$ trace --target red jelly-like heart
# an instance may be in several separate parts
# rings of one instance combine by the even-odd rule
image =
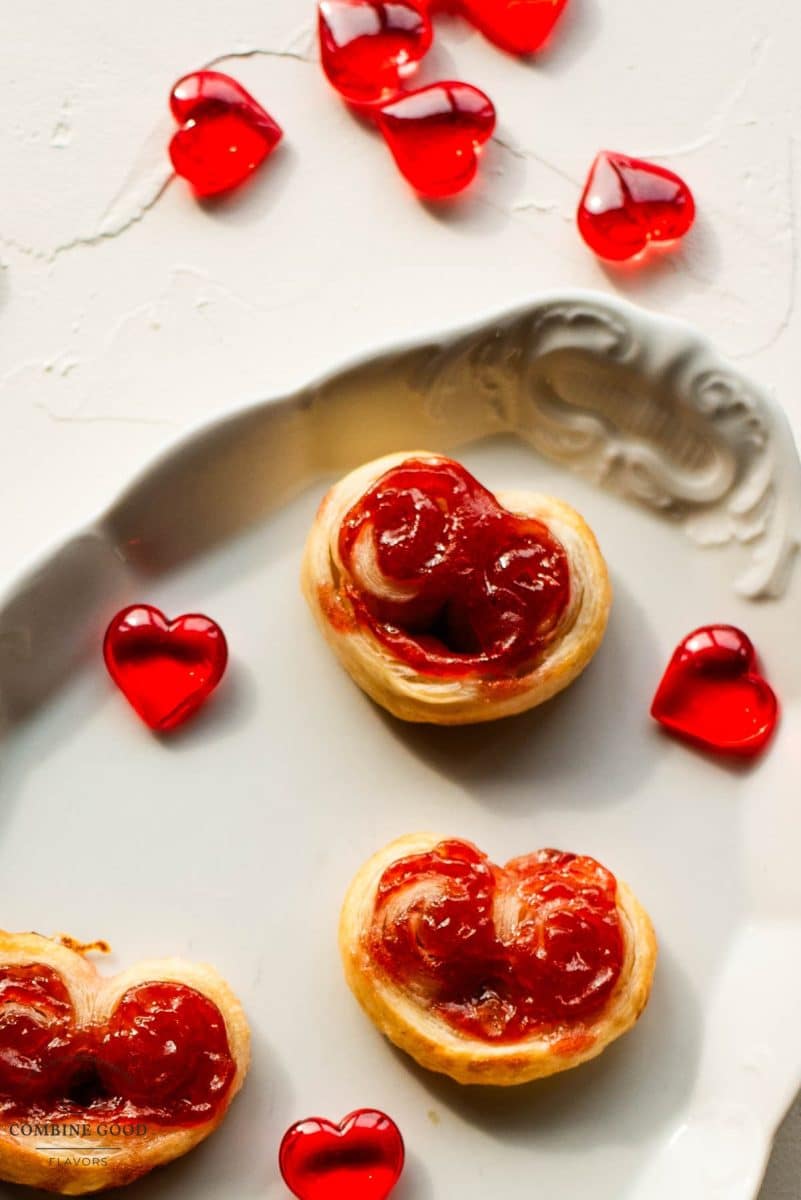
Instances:
[[[764,749],[774,730],[778,719],[778,701],[771,687],[757,670],[755,650],[749,638],[738,628],[728,625],[710,625],[696,630],[685,638],[676,649],[660,683],[652,704],[651,715],[670,731],[706,748],[722,753],[753,756]]]
[[[221,628],[211,619],[199,614],[183,615],[170,622],[159,609],[149,605],[134,605],[119,612],[110,623],[104,639],[103,654],[110,675],[137,713],[152,729],[162,732],[172,730],[190,718],[205,701],[220,681],[227,663],[227,644]]]
[[[319,0],[319,34],[322,66],[330,82],[350,103],[367,105],[389,101],[399,90],[401,81],[412,73],[431,45],[433,28],[423,0]]]
[[[170,106],[174,117],[182,126],[171,139],[169,151],[175,171],[190,182],[198,195],[209,196],[233,189],[243,183],[270,154],[282,137],[281,127],[235,79],[217,71],[198,71],[185,76],[175,84],[170,97]]]
[[[389,1117],[377,1110],[360,1109],[347,1116],[337,1125],[323,1118],[310,1118],[294,1124],[283,1137],[279,1153],[280,1170],[289,1189],[300,1200],[385,1200],[397,1182],[404,1166],[404,1145],[399,1129]]]
[[[692,194],[682,179],[671,171],[648,162],[605,151],[598,155],[590,171],[578,210],[577,221],[582,238],[600,258],[621,261],[640,254],[649,243],[669,243],[681,238],[693,226],[695,206]]]
[[[566,6],[567,0],[459,0],[459,6],[472,23],[492,42],[513,54],[520,55],[530,54],[542,48]]]
[[[422,196],[440,198],[460,192],[474,179],[481,147],[492,136],[497,116],[493,104],[483,92],[471,85],[459,82],[440,82],[402,96],[381,108],[378,114],[378,124],[401,172]]]

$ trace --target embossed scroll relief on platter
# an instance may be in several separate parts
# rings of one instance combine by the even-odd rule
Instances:
[[[69,539],[5,598],[0,616],[0,684],[5,724],[1,864],[12,930],[0,936],[0,1178],[71,1195],[149,1179],[178,1198],[293,1194],[305,1200],[451,1196],[517,1196],[521,1178],[536,1178],[543,1195],[709,1198],[696,1159],[699,1128],[713,1157],[726,1141],[726,1114],[751,1102],[747,1072],[720,1068],[742,1054],[730,1016],[760,1011],[765,1113],[775,1120],[800,1077],[790,989],[764,989],[764,978],[788,978],[787,944],[759,914],[771,910],[787,937],[798,933],[795,813],[786,748],[799,732],[797,616],[801,469],[781,413],[685,328],[586,296],[551,299],[469,330],[385,353],[202,431],[146,473],[93,527]],[[765,1145],[738,1146],[738,1178],[752,1179]]]

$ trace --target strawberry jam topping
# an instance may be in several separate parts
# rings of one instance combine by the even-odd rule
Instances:
[[[625,948],[616,903],[617,884],[613,875],[592,858],[546,849],[513,860],[501,869],[469,842],[442,841],[429,852],[404,857],[390,865],[380,878],[368,944],[371,958],[386,974],[459,1031],[494,1042],[514,1041],[592,1018],[607,1003],[621,973]]]
[[[229,1049],[224,1021],[216,1005],[191,987],[171,982],[147,982],[126,990],[105,1022],[78,1027],[66,984],[56,971],[40,963],[0,967],[0,1114],[5,1120],[35,1116],[47,1120],[99,1120],[122,1119],[186,1126],[207,1122],[219,1109],[234,1079],[235,1067]]]
[[[492,678],[524,673],[543,651],[566,609],[571,594],[566,551],[542,522],[510,513],[463,466],[444,458],[431,461],[410,459],[383,474],[345,515],[339,537],[339,557],[349,577],[345,587],[355,614],[396,656],[423,673],[452,676],[476,674]]]

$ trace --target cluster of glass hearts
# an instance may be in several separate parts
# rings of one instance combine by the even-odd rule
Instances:
[[[401,173],[421,196],[438,200],[461,192],[476,176],[480,152],[495,130],[496,114],[491,98],[472,84],[456,80],[438,81],[412,90],[406,87],[433,44],[432,9],[437,0],[317,0],[321,69],[343,99],[378,127]],[[261,166],[282,139],[282,129],[267,111],[233,78],[210,69],[183,76],[171,91],[170,108],[179,126],[169,146],[175,172],[188,180],[201,198],[239,187]],[[639,259],[650,245],[675,243],[691,228],[696,210],[686,183],[667,169],[626,155],[602,151],[591,167],[578,209],[577,222],[582,238],[599,257],[611,261]],[[543,49],[568,0],[450,0],[450,4],[497,46],[512,54],[527,55]]]
[[[475,177],[479,152],[494,130],[496,113],[490,98],[467,82],[441,82],[413,91],[404,91],[404,83],[413,75],[433,43],[430,0],[318,0],[321,63],[327,78],[347,102],[374,116],[402,174],[424,196],[439,198],[461,191]],[[691,227],[695,211],[692,195],[684,182],[666,169],[620,154],[602,152],[592,166],[578,210],[578,227],[586,243],[602,258],[619,261],[640,255],[650,243],[677,241]],[[544,47],[568,0],[455,0],[455,7],[490,40],[511,54],[530,55]]]
[[[489,97],[473,85],[459,81],[440,81],[415,90],[404,89],[433,43],[432,0],[318,0],[320,59],[325,75],[345,101],[373,117],[402,174],[422,196],[438,199],[461,192],[476,175],[479,153],[495,128],[495,109]],[[517,55],[530,55],[543,47],[568,0],[455,0],[455,8],[498,47]]]
[[[433,28],[426,0],[319,0],[318,10],[321,65],[328,79],[346,102],[373,118],[403,175],[421,195],[437,199],[457,193],[467,186],[476,174],[480,150],[495,130],[495,108],[487,95],[468,83],[444,80],[416,90],[404,90],[404,82],[413,75],[433,42]],[[521,7],[541,6],[541,0],[526,0]]]

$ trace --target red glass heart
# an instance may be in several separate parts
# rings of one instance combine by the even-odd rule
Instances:
[[[731,625],[712,625],[697,629],[683,640],[675,651],[660,683],[652,704],[651,715],[667,729],[703,747],[724,753],[752,756],[765,749],[778,721],[778,701],[771,687],[758,671],[754,647],[745,633]]]
[[[0,1115],[4,1119],[30,1117],[53,1121],[113,1119],[122,1115],[128,1120],[186,1127],[207,1122],[220,1108],[236,1074],[222,1014],[213,1002],[190,986],[170,981],[147,982],[126,989],[107,1018],[88,1026],[78,1026],[71,996],[62,977],[51,967],[35,963],[5,965],[0,970]]]
[[[459,5],[464,13],[487,38],[503,49],[517,55],[530,54],[542,48],[567,4],[567,0],[459,0]]]
[[[491,136],[495,127],[496,116],[493,104],[485,94],[471,85],[459,82],[440,82],[402,96],[381,108],[377,118],[379,126],[401,172],[420,194],[432,198],[440,198],[454,194],[465,188],[475,176],[480,148]]]
[[[154,730],[166,733],[187,721],[205,701],[220,681],[227,663],[227,644],[221,628],[211,619],[199,614],[187,614],[168,622],[161,610],[149,605],[133,605],[116,614],[106,632],[103,647],[105,663],[112,678],[141,718]]]
[[[413,72],[430,47],[432,40],[432,24],[423,0],[320,0],[318,21],[322,66],[330,82],[349,101],[356,104],[370,104],[386,102],[398,93],[401,81]]]
[[[185,76],[175,84],[170,97],[170,107],[175,118],[182,126],[170,141],[169,152],[175,171],[190,182],[198,195],[209,196],[235,188],[247,179],[273,150],[283,136],[280,126],[236,80],[217,71],[199,71]]]
[[[652,242],[668,243],[680,239],[690,228],[695,218],[695,206],[692,194],[682,179],[671,171],[648,162],[605,151],[597,156],[590,171],[580,203],[577,218],[579,230],[586,243],[600,258],[621,261],[639,254]]]
[[[288,1188],[300,1200],[385,1200],[397,1182],[404,1166],[404,1144],[399,1130],[391,1118],[378,1110],[360,1109],[348,1115],[337,1125],[323,1118],[310,1118],[294,1124],[283,1137],[279,1153],[279,1167]]]

